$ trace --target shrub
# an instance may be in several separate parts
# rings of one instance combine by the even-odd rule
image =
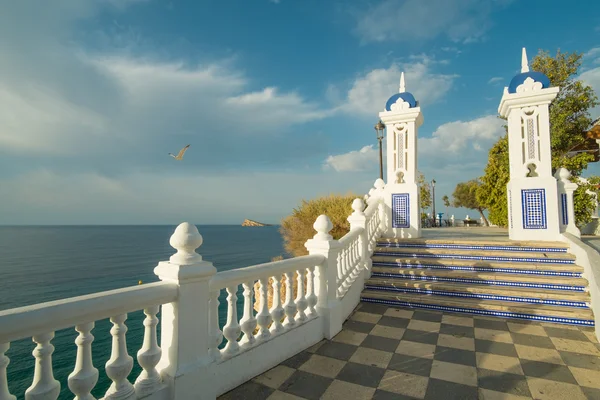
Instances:
[[[328,216],[333,224],[333,228],[330,232],[334,239],[339,239],[349,232],[350,226],[347,219],[353,211],[351,205],[354,199],[361,197],[351,193],[344,195],[338,195],[334,194],[327,196],[307,201],[303,199],[301,205],[293,210],[292,214],[282,220],[280,229],[284,242],[285,250],[293,256],[299,256],[308,254],[304,245],[308,239],[312,238],[316,234],[313,225],[319,215],[324,214]]]

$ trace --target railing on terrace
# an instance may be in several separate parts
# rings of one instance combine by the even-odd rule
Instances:
[[[74,327],[78,334],[75,340],[77,355],[73,372],[68,377],[68,387],[77,399],[94,399],[91,393],[98,381],[99,373],[92,360],[93,331],[95,322],[107,318],[111,320],[112,350],[105,372],[112,382],[104,399],[183,399],[192,398],[213,399],[325,338],[330,339],[341,330],[342,324],[358,303],[365,279],[370,276],[370,257],[384,228],[382,198],[377,196],[383,187],[378,187],[379,192],[366,197],[369,206],[364,210],[363,200],[357,199],[352,203],[353,213],[349,216],[350,232],[339,240],[334,240],[329,233],[332,228],[331,221],[322,214],[315,222],[316,235],[305,243],[310,255],[227,271],[219,272],[195,251],[202,245],[202,237],[195,226],[188,223],[179,224],[169,242],[178,251],[168,261],[160,262],[154,271],[160,282],[12,309],[0,312],[0,400],[17,399],[10,393],[7,378],[10,343],[30,336],[35,344],[33,354],[35,361],[32,383],[23,395],[26,400],[54,400],[59,397],[60,384],[53,375],[52,360],[54,331]],[[142,371],[132,384],[129,378],[134,363],[126,347],[127,313],[143,309],[145,331],[143,345],[136,355]],[[226,290],[227,314],[224,326],[219,325],[219,295]],[[243,289],[242,317],[238,316],[238,296],[240,285]],[[158,309],[160,309],[161,346],[157,342]],[[254,291],[258,292],[258,313],[254,308]],[[273,291],[272,306],[268,305],[269,285]],[[285,298],[281,298],[282,285],[285,290]]]

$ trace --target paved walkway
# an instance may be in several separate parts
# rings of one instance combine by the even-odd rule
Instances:
[[[325,340],[287,360],[280,365],[224,395],[219,399],[336,399],[351,400],[374,399],[441,399],[445,400],[496,399],[514,400],[523,399],[600,399],[600,347],[592,329],[552,324],[531,323],[493,318],[464,316],[455,314],[391,308],[362,302],[341,331],[331,342]]]

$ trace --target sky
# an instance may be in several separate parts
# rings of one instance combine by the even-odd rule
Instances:
[[[352,0],[57,0],[50,2],[22,0],[0,2],[0,224],[176,224],[187,221],[197,224],[239,224],[246,218],[276,224],[303,200],[333,193],[366,194],[379,174],[377,142],[373,127],[388,98],[398,91],[400,71],[406,72],[406,88],[419,100],[425,121],[419,131],[418,167],[428,180],[436,179],[436,210],[446,212],[440,197],[451,194],[457,183],[481,176],[492,144],[503,134],[502,122],[496,115],[503,89],[520,69],[521,47],[526,47],[531,58],[541,49],[585,53],[580,78],[600,93],[600,3],[594,0],[566,3],[561,0]],[[187,144],[192,144],[181,162],[168,157]],[[448,214],[477,216],[475,211],[449,208]],[[594,164],[587,173],[600,174],[600,167]],[[600,116],[599,108],[592,110],[593,117]]]

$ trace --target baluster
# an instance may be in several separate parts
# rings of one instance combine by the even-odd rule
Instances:
[[[273,333],[278,333],[283,331],[283,326],[281,322],[284,315],[284,311],[281,302],[281,297],[280,293],[281,285],[281,277],[277,276],[274,276],[272,285],[273,289],[273,298],[272,307],[270,311],[273,322],[270,330]]]
[[[110,331],[112,338],[112,346],[111,357],[106,364],[105,368],[107,375],[113,382],[107,391],[104,399],[127,399],[135,396],[135,391],[133,385],[129,382],[127,378],[131,371],[133,366],[133,358],[127,354],[126,339],[126,333],[128,329],[124,323],[127,318],[127,314],[121,314],[110,318],[110,320],[113,325]]]
[[[240,322],[242,332],[245,334],[239,343],[246,348],[253,346],[256,341],[254,334],[257,325],[257,321],[253,312],[253,291],[254,281],[243,283],[244,293],[243,291],[244,299],[244,315]]]
[[[268,278],[260,278],[260,310],[257,316],[257,321],[260,328],[257,338],[260,340],[267,340],[270,336],[269,325],[272,320],[271,315],[269,311],[268,304]]]
[[[314,281],[315,275],[314,270],[315,272],[315,267],[310,267],[306,269],[307,273],[307,285],[306,298],[308,306],[308,316],[312,318],[317,315],[315,308],[317,301],[317,297],[315,293],[315,288]]]
[[[337,255],[336,259],[337,273],[337,281],[336,283],[339,287],[339,282],[341,282],[343,274],[343,250],[341,250]]]
[[[54,332],[50,332],[34,336],[32,340],[37,344],[32,353],[36,360],[35,363],[34,376],[32,385],[25,391],[25,400],[50,399],[57,399],[60,391],[60,383],[53,377],[52,360],[52,355],[54,351],[54,346],[50,343],[54,336]]]
[[[219,326],[219,318],[218,309],[220,303],[218,299],[220,294],[220,290],[217,290],[210,293],[209,308],[209,320],[210,324],[209,328],[210,330],[211,340],[209,349],[209,353],[213,359],[213,360],[217,361],[221,359],[221,353],[219,349],[223,339],[223,334]]]
[[[99,374],[97,369],[93,366],[92,357],[92,343],[95,337],[90,333],[94,326],[94,322],[81,324],[76,326],[75,329],[79,334],[75,341],[77,348],[77,355],[75,368],[68,378],[68,387],[75,396],[75,400],[91,400],[95,399],[90,393],[97,383]]]
[[[0,343],[0,400],[16,400],[16,396],[10,394],[8,387],[7,374],[7,368],[10,362],[10,358],[4,354],[9,350],[10,344],[8,343]]]
[[[307,317],[304,310],[308,307],[308,303],[305,296],[304,289],[304,268],[297,271],[298,274],[297,279],[297,296],[295,300],[296,307],[298,311],[297,315],[297,319],[299,322],[303,322],[307,320]]]
[[[294,300],[293,291],[293,278],[294,272],[285,272],[286,280],[286,300],[284,304],[284,308],[286,317],[283,324],[285,328],[290,328],[296,325],[295,319],[296,307]]]
[[[238,341],[241,331],[237,315],[237,293],[238,285],[234,285],[226,288],[228,294],[227,299],[228,305],[227,322],[223,329],[223,335],[228,341],[225,347],[224,351],[228,356],[232,356],[238,352],[240,347]]]
[[[143,369],[136,381],[135,387],[138,397],[149,395],[158,389],[161,384],[161,378],[155,366],[159,363],[162,353],[162,351],[157,342],[157,326],[159,321],[156,315],[159,311],[159,306],[153,306],[148,308],[144,309],[145,318],[143,324],[145,327],[144,339],[142,347],[137,354],[137,359],[139,364]]]

